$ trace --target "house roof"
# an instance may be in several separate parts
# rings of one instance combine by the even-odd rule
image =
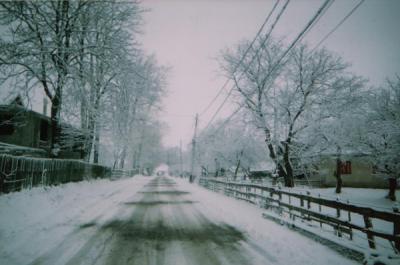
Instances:
[[[18,104],[3,104],[1,105],[0,106],[0,110],[5,111],[17,111],[29,113],[38,117],[45,120],[50,121],[50,117],[26,108],[25,107]]]
[[[18,104],[10,104],[6,105],[0,105],[0,111],[11,111],[28,113],[37,117],[43,120],[45,120],[49,122],[50,123],[51,122],[51,118],[47,116],[42,114],[26,108]],[[74,132],[74,133],[78,133],[82,134],[82,131],[79,129],[67,123],[63,122],[60,123],[60,124],[62,128],[67,129]]]
[[[274,171],[276,167],[273,161],[263,161],[256,164],[256,165],[250,168],[250,171],[254,172],[257,171],[270,171],[270,172]]]

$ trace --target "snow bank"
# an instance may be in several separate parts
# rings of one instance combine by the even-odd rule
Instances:
[[[117,211],[120,201],[134,195],[150,178],[136,175],[135,177],[113,181],[106,179],[94,180],[71,183],[50,187],[38,187],[0,196],[0,264],[26,264],[63,240],[66,235],[72,232],[80,226],[94,221],[104,222]]]

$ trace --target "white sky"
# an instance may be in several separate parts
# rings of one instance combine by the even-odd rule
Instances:
[[[172,70],[169,76],[168,95],[164,101],[164,112],[160,118],[170,126],[162,141],[168,146],[178,146],[181,138],[185,146],[189,143],[193,134],[195,113],[202,112],[217,93],[225,81],[219,69],[216,58],[222,49],[233,46],[243,39],[253,39],[275,2],[270,0],[144,0],[142,5],[152,10],[144,15],[145,24],[142,42],[144,49],[149,53],[153,53],[157,56],[159,63],[171,66]],[[351,62],[353,71],[370,79],[372,84],[381,84],[387,76],[392,77],[396,72],[400,74],[400,30],[400,0],[366,0],[360,7],[323,45],[342,56],[346,61]],[[275,35],[281,37],[286,36],[287,43],[291,41],[301,30],[323,2],[322,0],[292,0],[274,31]],[[303,41],[315,44],[339,22],[358,2],[358,0],[336,0],[329,9]],[[200,128],[204,127],[225,97],[221,95],[209,111],[200,117]],[[233,110],[232,104],[227,104],[217,118],[228,116]]]

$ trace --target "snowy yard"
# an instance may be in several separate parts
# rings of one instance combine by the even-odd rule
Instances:
[[[396,201],[394,202],[386,198],[388,191],[383,189],[351,188],[343,188],[342,193],[337,195],[335,192],[335,188],[319,188],[309,189],[295,188],[291,190],[297,193],[307,194],[307,192],[312,196],[341,202],[358,206],[370,208],[380,211],[389,212],[393,213],[394,211],[399,209],[399,203]],[[393,233],[393,223],[377,219],[372,219],[373,230],[391,234]],[[353,233],[354,238],[351,244],[362,249],[369,250],[368,242],[365,234],[359,231],[354,230]],[[385,253],[387,255],[393,254],[393,248],[388,241],[381,238],[376,237],[375,242],[377,245],[377,252],[381,254]],[[341,211],[341,215],[340,219],[344,221],[349,221],[364,228],[365,223],[362,215],[356,214],[351,214],[351,221],[349,219],[349,213],[345,211]],[[311,203],[311,210],[317,212],[319,211],[327,215],[336,216],[336,209],[322,206],[320,209],[317,204]],[[313,226],[317,229],[317,233],[323,232],[334,233],[334,229],[330,227],[319,228],[319,222],[313,222]],[[396,191],[397,198],[400,198],[400,190]],[[283,196],[282,200],[288,202],[287,196]],[[296,204],[296,199],[292,199],[292,203]],[[334,241],[340,238],[333,237]],[[348,244],[350,242],[343,242],[344,244]],[[298,201],[296,205],[300,205]]]
[[[306,193],[304,192],[309,191],[311,195],[316,196],[320,195],[323,198],[337,200],[344,202],[347,202],[361,206],[369,207],[380,210],[387,210],[392,211],[394,207],[400,208],[399,201],[394,202],[384,197],[388,194],[388,189],[379,189],[357,188],[352,188],[344,187],[339,195],[335,193],[335,188],[296,188],[292,189],[293,191]],[[396,196],[400,201],[400,190],[396,190]]]
[[[358,264],[341,256],[327,247],[275,223],[261,218],[262,210],[252,205],[206,190],[181,179],[137,176],[116,181],[102,180],[67,184],[55,187],[34,189],[0,196],[0,264],[130,264],[330,264]]]

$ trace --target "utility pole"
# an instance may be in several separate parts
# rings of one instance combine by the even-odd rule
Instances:
[[[179,147],[180,146],[179,150],[180,154],[179,153],[180,157],[180,173],[182,178],[183,170],[183,166],[182,151],[182,139],[180,139],[180,143]]]
[[[191,164],[191,170],[189,182],[193,182],[194,178],[193,174],[194,168],[194,164],[196,149],[196,140],[197,134],[198,118],[198,114],[196,114],[195,119],[195,124],[194,135],[192,141],[192,147]]]

